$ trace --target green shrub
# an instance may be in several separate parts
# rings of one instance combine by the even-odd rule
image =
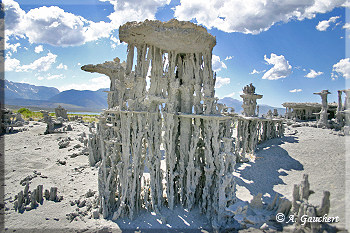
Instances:
[[[29,109],[25,108],[20,108],[17,112],[21,113],[22,114],[30,114],[31,112]]]
[[[43,114],[39,112],[33,112],[26,108],[20,108],[20,109],[16,111],[20,113],[21,113],[23,118],[27,120],[27,119],[32,118],[36,120],[40,120],[38,119],[42,118]]]

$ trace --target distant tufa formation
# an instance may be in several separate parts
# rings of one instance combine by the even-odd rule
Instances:
[[[346,89],[344,90],[338,90],[338,103],[328,103],[327,98],[328,95],[331,94],[328,90],[324,90],[313,94],[320,95],[321,99],[321,104],[317,103],[293,103],[291,102],[283,103],[283,105],[286,109],[285,119],[289,119],[295,121],[308,121],[315,120],[315,124],[311,124],[312,126],[320,128],[329,128],[337,130],[341,130],[343,134],[350,135],[350,89]],[[343,103],[342,96],[343,92],[345,95],[345,99]]]
[[[61,118],[68,120],[67,112],[66,108],[65,110],[60,104],[56,109],[55,107],[55,112],[56,118],[62,117]]]
[[[286,109],[285,115],[285,119],[289,119],[297,121],[309,121],[316,120],[317,116],[317,114],[321,111],[322,107],[322,104],[318,103],[303,103],[287,102],[282,104]],[[337,104],[335,103],[328,103],[328,118],[331,118],[335,116],[337,109]]]
[[[53,118],[49,115],[49,111],[44,110],[40,110],[40,111],[43,115],[43,119],[42,117],[41,121],[47,124],[46,131],[43,133],[48,134],[50,134],[56,132],[58,132],[58,128],[59,129],[63,126],[63,122],[65,120],[61,117],[57,117],[57,115],[56,114],[56,119],[51,119]]]
[[[14,127],[19,127],[29,123],[27,122],[29,121],[25,121],[22,117],[21,113],[15,113],[8,109],[5,108],[0,110],[0,135],[2,134],[15,132]]]
[[[64,122],[71,121],[75,120],[81,123],[84,123],[81,116],[74,116],[69,119],[67,114],[67,110],[63,108],[60,104],[55,110],[55,116],[51,116],[49,111],[45,110],[40,110],[40,111],[44,117],[38,121],[48,124],[44,133],[48,134],[67,131],[71,131],[72,129],[70,124],[65,125]],[[5,108],[0,111],[1,118],[0,125],[0,134],[11,133],[25,130],[29,129],[25,127],[16,129],[16,127],[21,127],[29,124],[29,121],[34,121],[34,118],[29,118],[28,121],[24,120],[20,112],[15,113],[8,109]]]
[[[65,125],[64,122],[75,120],[77,120],[82,123],[82,118],[77,116],[74,116],[74,118],[69,119],[67,114],[67,110],[63,108],[63,107],[59,105],[59,106],[55,108],[55,116],[54,118],[49,115],[49,111],[43,110],[39,111],[43,114],[43,118],[39,121],[41,121],[47,124],[47,127],[45,132],[43,133],[48,134],[55,133],[59,132],[72,131],[72,128],[70,124]]]
[[[243,106],[242,104],[243,111],[243,115],[247,117],[255,117],[259,115],[256,113],[257,103],[257,99],[260,99],[264,96],[255,93],[255,87],[254,87],[251,82],[250,84],[245,86],[243,89],[243,93],[244,94],[240,95],[243,99]]]
[[[257,144],[270,139],[278,137],[282,137],[284,132],[283,123],[283,119],[276,118],[278,117],[277,109],[273,114],[270,110],[266,117],[258,118],[258,112],[257,99],[261,99],[263,96],[255,93],[255,88],[252,83],[243,87],[243,93],[241,96],[243,99],[242,112],[243,116],[238,116],[234,118],[237,123],[237,134],[235,140],[235,151],[238,156],[240,161],[248,161],[247,155],[252,155],[257,147]]]
[[[320,112],[316,114],[317,116],[317,126],[320,127],[328,127],[328,106],[327,95],[330,94],[332,94],[327,90],[322,90],[321,92],[315,93],[314,94],[320,95],[322,100],[322,107]]]
[[[216,77],[212,70],[212,50],[216,43],[216,39],[203,28],[192,23],[173,20],[165,22],[147,20],[141,23],[129,22],[119,28],[120,40],[128,43],[127,61],[121,63],[118,58],[102,64],[82,66],[82,70],[104,74],[110,78],[111,84],[108,93],[108,109],[102,113],[95,131],[90,136],[89,145],[90,149],[89,158],[91,166],[99,162],[99,186],[100,210],[104,217],[113,216],[113,220],[124,216],[132,218],[143,208],[155,211],[158,215],[163,206],[173,209],[175,205],[182,205],[190,210],[197,207],[205,214],[215,227],[221,227],[227,223],[227,207],[235,203],[235,182],[233,174],[236,161],[243,157],[247,151],[254,150],[258,141],[283,135],[282,122],[265,119],[261,120],[255,116],[256,101],[245,103],[249,115],[254,108],[254,117],[246,119],[229,112],[225,106],[217,103],[214,89]],[[233,124],[239,121],[239,138],[233,138]],[[252,84],[246,97],[251,95]],[[135,70],[131,69],[136,59]],[[148,88],[146,79],[151,80]]]
[[[344,90],[338,90],[338,105],[336,115],[337,123],[341,126],[349,126],[350,124],[350,89],[346,89]],[[346,94],[345,95],[344,105],[342,102],[342,93]]]

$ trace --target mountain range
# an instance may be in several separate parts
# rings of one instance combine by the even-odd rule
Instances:
[[[57,88],[51,87],[39,86],[23,83],[17,83],[6,80],[3,82],[5,97],[5,105],[16,107],[30,107],[34,109],[47,109],[51,110],[60,105],[70,111],[86,111],[99,112],[103,109],[107,108],[107,92],[110,89],[100,89],[96,91],[84,90],[83,91],[77,90],[68,90],[60,92]]]
[[[99,112],[108,107],[107,102],[107,94],[108,88],[95,91],[85,90],[82,91],[78,90],[68,90],[60,92],[57,88],[51,87],[39,86],[23,83],[19,83],[6,80],[4,82],[0,82],[4,86],[5,98],[5,104],[14,107],[29,107],[35,109],[47,109],[52,110],[60,105],[70,111],[86,111]],[[242,109],[242,101],[228,97],[219,100],[219,103],[222,103],[229,107],[233,107],[236,113],[241,113]],[[285,109],[273,107],[266,105],[259,104],[259,115],[267,113],[270,109],[272,110],[276,108],[280,114],[284,114]]]
[[[60,93],[60,91],[56,88],[52,87],[38,86],[33,85],[24,83],[18,83],[5,80],[3,84],[4,84],[4,88],[5,92],[5,98],[10,99],[22,99],[43,100],[47,100],[52,97]]]
[[[219,100],[218,102],[224,104],[228,107],[233,107],[235,110],[235,112],[241,114],[241,113],[243,110],[242,106],[243,102],[239,100],[231,98],[232,97],[224,97],[224,98]],[[276,108],[280,116],[285,114],[285,109],[283,108],[274,107],[267,105],[258,103],[259,109],[259,116],[260,116],[267,113],[270,109],[272,111]]]

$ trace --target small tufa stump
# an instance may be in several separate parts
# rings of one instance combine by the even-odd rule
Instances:
[[[44,193],[45,199],[48,200],[49,200],[50,194],[49,190],[46,189]]]
[[[62,149],[67,147],[70,143],[70,141],[66,140],[68,141],[63,140],[58,143],[59,149]]]
[[[24,191],[20,191],[15,197],[14,207],[15,211],[17,211],[21,213],[26,210],[27,211],[34,209],[40,204],[43,204],[44,199],[43,196],[44,196],[46,200],[48,200],[58,202],[62,200],[63,200],[63,196],[57,196],[57,187],[51,187],[51,193],[50,191],[46,189],[43,195],[43,185],[38,185],[37,188],[32,191],[29,190],[29,183],[27,183],[24,189]]]
[[[37,190],[36,189],[34,190],[33,191],[30,196],[31,208],[33,209],[37,207],[37,201],[36,194]]]
[[[320,206],[316,206],[308,202],[309,195],[313,193],[310,189],[310,185],[308,179],[308,175],[304,173],[303,180],[300,185],[294,185],[292,206],[291,213],[292,214],[297,217],[295,224],[295,230],[299,232],[311,231],[312,232],[320,232],[322,227],[324,223],[320,222],[305,222],[307,223],[302,222],[302,216],[313,217],[323,217],[329,213],[330,205],[330,191],[324,191],[324,195]]]
[[[57,201],[58,197],[57,199],[57,187],[51,187],[49,196],[49,200],[52,201]]]
[[[38,185],[37,188],[37,201],[42,204],[43,200],[43,185]]]

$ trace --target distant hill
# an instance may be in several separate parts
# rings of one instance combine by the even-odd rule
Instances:
[[[234,108],[236,113],[241,114],[241,113],[243,110],[242,106],[243,102],[239,100],[231,98],[232,97],[224,97],[224,98],[219,100],[218,102],[224,104],[228,107],[232,107]],[[269,110],[273,111],[274,109],[278,109],[277,110],[280,115],[284,115],[285,111],[285,109],[283,108],[272,107],[272,106],[262,104],[258,104],[259,106],[259,115],[266,114],[268,111]]]
[[[284,116],[285,112],[285,108],[272,107],[272,106],[262,104],[260,105],[259,106],[259,115],[266,114],[268,111],[269,110],[273,111],[274,109],[278,109],[277,110],[279,114],[280,115]]]
[[[82,91],[76,90],[70,90],[64,91],[50,98],[49,101],[57,103],[62,103],[81,106],[81,107],[93,109],[101,109],[106,108],[108,107],[107,102],[107,93],[103,91],[107,90],[109,89],[101,89],[97,91],[92,91],[86,90]]]
[[[25,107],[32,107],[46,109],[53,109],[60,105],[70,111],[91,111],[98,112],[108,107],[107,100],[107,93],[103,91],[108,91],[110,88],[100,89],[96,91],[84,90],[83,91],[77,90],[69,90],[61,92],[57,89],[52,87],[38,86],[28,84],[12,82],[5,80],[4,84],[5,96],[5,104],[7,105]],[[219,103],[222,103],[229,107],[233,107],[236,113],[242,114],[242,101],[228,97],[224,98],[219,100]],[[284,115],[285,111],[284,108],[278,108],[266,105],[259,104],[259,115],[265,114],[270,110],[277,109],[280,115]]]
[[[90,109],[88,110],[83,107],[77,105],[61,103],[56,103],[51,101],[45,100],[40,100],[24,99],[18,98],[16,99],[7,99],[5,100],[5,104],[10,106],[13,108],[19,107],[23,107],[32,108],[38,110],[42,109],[45,110],[52,110],[60,105],[66,109],[70,110],[71,111],[96,111],[100,109]]]
[[[23,99],[42,100],[47,100],[56,95],[60,93],[58,89],[53,87],[37,86],[29,84],[23,83],[18,83],[5,80],[4,83],[4,88],[3,86],[5,93],[5,99],[19,99],[19,98]]]
[[[218,102],[224,104],[228,107],[233,107],[235,110],[235,112],[240,114],[243,110],[242,106],[241,108],[242,102],[242,101],[235,99],[234,99],[230,97],[224,97],[224,98],[219,100]]]
[[[32,107],[36,109],[53,109],[60,105],[70,111],[100,111],[105,108],[107,108],[107,93],[103,91],[107,91],[110,89],[102,89],[95,91],[88,91],[70,90],[61,92],[56,88],[53,87],[37,86],[29,84],[12,82],[13,81],[4,80],[6,82],[0,82],[0,86],[3,83],[3,86],[5,94],[5,104],[12,107]]]

